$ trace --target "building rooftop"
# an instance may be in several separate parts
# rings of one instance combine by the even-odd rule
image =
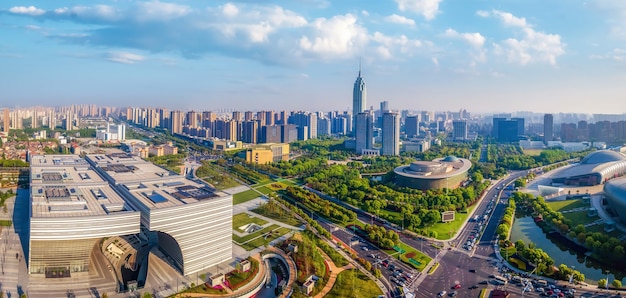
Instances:
[[[172,176],[179,176],[171,172],[146,161],[136,156],[121,152],[102,154],[90,154],[85,157],[106,175],[110,176],[116,183],[123,183],[142,182],[160,180]]]
[[[406,177],[426,179],[440,179],[453,176],[469,170],[471,166],[471,162],[466,159],[462,159],[452,156],[447,156],[449,157],[436,159],[432,161],[416,161],[408,165],[397,167],[394,171],[395,173]]]
[[[128,211],[129,206],[125,202],[89,165],[85,160],[76,155],[36,155],[31,158],[31,191],[32,217],[36,218],[51,217],[77,217],[107,215],[115,212]]]

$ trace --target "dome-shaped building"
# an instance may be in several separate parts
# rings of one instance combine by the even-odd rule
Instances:
[[[471,167],[470,160],[458,158],[454,156],[448,156],[448,157],[436,159],[432,161],[415,161],[408,165],[400,166],[394,169],[395,177],[395,183],[398,185],[423,190],[442,188],[457,188],[467,177],[468,172]]]
[[[601,150],[590,153],[582,159],[580,163],[563,169],[552,175],[552,182],[558,184],[586,186],[598,185],[604,183],[610,179],[626,174],[626,155],[615,151],[605,150]]]
[[[620,178],[609,181],[604,185],[604,190],[609,206],[616,211],[620,219],[624,223],[626,223],[626,178]]]

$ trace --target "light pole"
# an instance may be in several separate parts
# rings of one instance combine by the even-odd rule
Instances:
[[[606,283],[606,288],[608,291],[609,287],[609,270],[605,270],[606,274],[607,274]]]

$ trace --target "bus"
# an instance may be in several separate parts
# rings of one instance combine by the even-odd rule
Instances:
[[[508,281],[505,277],[499,276],[495,276],[492,281],[493,281],[494,284],[501,285],[505,285],[509,282]]]

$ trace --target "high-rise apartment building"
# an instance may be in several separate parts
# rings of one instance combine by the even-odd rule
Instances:
[[[382,118],[383,118],[382,127],[382,146],[381,155],[400,155],[400,114],[393,112],[384,112]]]
[[[172,134],[180,134],[182,133],[183,125],[183,112],[178,110],[174,111],[172,111],[170,115],[170,125],[169,129]]]
[[[357,154],[361,154],[363,150],[373,149],[373,133],[374,129],[373,124],[373,115],[369,112],[361,112],[356,115],[356,129],[355,127],[356,136],[355,147]]]
[[[245,143],[256,144],[258,140],[258,134],[259,126],[257,121],[245,121],[243,122],[242,123],[242,141]]]
[[[3,131],[5,132],[9,132],[10,126],[10,112],[8,108],[5,108],[3,114]]]
[[[547,144],[548,142],[553,140],[553,130],[554,126],[553,119],[553,115],[551,114],[545,114],[544,117],[544,144]]]
[[[356,135],[356,116],[357,114],[365,111],[366,107],[366,84],[361,75],[361,70],[359,65],[359,70],[357,78],[354,84],[353,91],[353,109],[352,114],[355,118],[353,122],[353,129]]]

